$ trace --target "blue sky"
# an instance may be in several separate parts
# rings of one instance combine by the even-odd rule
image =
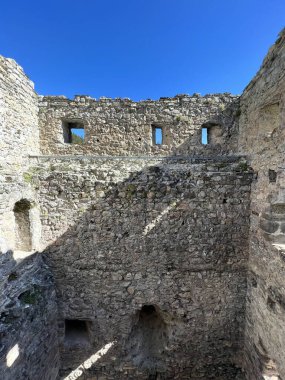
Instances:
[[[173,96],[177,94],[198,92],[202,94],[220,92],[240,93],[257,71],[269,47],[276,40],[278,32],[285,26],[285,0],[99,0],[44,0],[11,0],[1,2],[1,13],[0,54],[13,58],[22,66],[27,74],[36,83],[36,91],[40,94],[75,96],[73,94],[84,94],[96,97],[129,97],[135,100],[150,98],[156,99],[162,96]]]

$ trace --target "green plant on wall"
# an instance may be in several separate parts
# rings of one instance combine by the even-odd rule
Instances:
[[[128,186],[127,184],[126,191],[126,196],[129,200],[136,192],[136,186],[133,184],[129,184]]]
[[[18,276],[16,272],[12,272],[8,277],[8,278],[9,283],[11,281],[15,281],[18,277]]]
[[[249,170],[250,168],[247,162],[240,162],[238,166],[238,171],[245,172]]]
[[[23,178],[25,182],[30,184],[31,183],[32,183],[33,178],[33,174],[28,172],[24,172],[23,174]]]
[[[40,291],[38,287],[36,286],[35,286],[30,290],[28,290],[20,294],[18,298],[22,304],[23,303],[29,305],[34,305],[39,299],[40,295]]]
[[[84,142],[83,138],[74,133],[70,134],[72,135],[72,143],[75,144],[83,144]]]
[[[23,178],[26,183],[30,184],[34,182],[36,178],[36,176],[40,174],[41,170],[40,168],[36,167],[30,167],[28,171],[23,173]]]

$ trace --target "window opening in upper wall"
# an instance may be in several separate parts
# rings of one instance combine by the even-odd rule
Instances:
[[[206,122],[208,123],[204,123],[201,127],[201,143],[204,145],[210,145],[223,144],[224,140],[223,135],[223,129],[221,125],[214,122]]]
[[[30,222],[30,211],[31,205],[29,201],[25,199],[23,199],[17,202],[16,202],[13,210],[14,214],[15,222],[15,249],[22,251],[31,251],[32,249],[31,227]]]
[[[208,143],[208,128],[204,127],[202,127],[202,134],[201,139],[202,137],[202,143],[203,145],[207,145]]]
[[[82,122],[64,121],[63,122],[63,133],[64,141],[65,143],[74,144],[83,144],[85,135],[84,125]]]
[[[163,141],[163,132],[162,127],[157,126],[153,125],[155,126],[152,126],[152,130],[153,142],[154,145],[162,145]]]

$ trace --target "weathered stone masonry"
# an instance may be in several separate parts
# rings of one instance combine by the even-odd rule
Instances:
[[[285,144],[285,81],[284,77],[285,69],[284,31],[269,52],[262,65],[260,70],[241,96],[241,110],[239,140],[239,149],[243,152],[248,152],[250,164],[257,173],[257,179],[252,183],[251,204],[251,219],[249,249],[250,249],[245,341],[245,356],[250,380],[260,378],[262,374],[278,376],[284,380],[285,374],[285,357],[284,353],[285,341],[285,302],[285,260],[284,240],[285,204],[284,160]]]
[[[20,251],[29,249],[30,253],[40,250],[40,215],[36,192],[27,182],[28,178],[26,172],[30,166],[28,154],[39,154],[38,103],[38,98],[34,91],[32,82],[24,75],[23,71],[13,60],[0,57],[0,144],[1,148],[0,167],[0,248],[1,252],[0,277],[1,298],[0,303],[0,379],[25,379],[33,380],[43,378],[48,380],[55,379],[57,375],[59,359],[58,351],[57,332],[54,328],[57,322],[55,290],[50,271],[44,264],[40,253],[30,257],[25,257],[27,252]],[[27,217],[30,223],[27,227]]]
[[[147,155],[190,154],[228,152],[236,149],[236,133],[237,123],[236,114],[238,106],[237,97],[229,94],[207,95],[203,98],[197,94],[192,96],[186,95],[178,95],[173,98],[162,98],[157,101],[148,101],[134,102],[128,99],[114,99],[102,98],[96,100],[86,96],[77,96],[72,100],[61,97],[40,97],[39,124],[42,154],[61,154],[130,155]],[[64,143],[66,123],[78,121],[85,129],[85,140],[83,145],[71,144]],[[203,125],[220,127],[220,131],[213,136],[216,141],[210,148],[201,145],[201,129]],[[152,128],[156,126],[161,127],[163,134],[163,143],[160,147],[152,143]]]
[[[284,37],[283,33],[270,51],[257,75],[240,97],[224,94],[200,96],[179,95],[154,101],[134,102],[128,99],[95,99],[78,95],[72,100],[61,97],[37,97],[31,83],[13,60],[0,59],[0,116],[2,139],[0,201],[1,288],[0,315],[0,369],[3,379],[109,379],[248,379],[285,379],[285,332],[284,238]],[[84,128],[84,144],[71,143],[71,127]],[[162,130],[162,144],[155,144],[155,128]],[[206,129],[208,144],[202,144],[202,128]]]
[[[59,308],[62,320],[67,319],[89,320],[94,330],[90,337],[89,356],[107,343],[115,340],[112,364],[100,363],[91,370],[102,374],[102,366],[106,367],[110,377],[114,372],[116,378],[139,378],[134,363],[140,364],[147,373],[166,373],[167,378],[186,378],[190,376],[234,376],[238,370],[234,368],[237,353],[242,343],[244,304],[246,290],[247,230],[251,174],[245,172],[236,158],[233,163],[225,161],[192,163],[189,159],[132,160],[126,159],[43,159],[38,160],[40,187],[44,193],[39,196],[46,214],[43,224],[43,235],[48,238],[61,230],[67,231],[46,249],[46,256],[55,278],[60,296]],[[148,363],[148,352],[144,352],[144,341],[138,342],[137,336],[130,340],[136,317],[143,305],[154,305],[165,315],[164,320],[167,326],[166,341],[170,351],[162,344],[155,353],[156,363]],[[74,363],[81,363],[87,350],[74,352],[71,363],[68,347],[63,347],[63,357],[69,357],[63,364],[70,372]],[[62,216],[73,209],[74,227],[65,228],[67,222]],[[46,168],[53,164],[52,175]],[[53,212],[61,208],[61,215]]]

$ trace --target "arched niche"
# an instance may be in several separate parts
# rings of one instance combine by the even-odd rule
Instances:
[[[31,253],[42,248],[41,243],[41,230],[40,209],[29,192],[26,192],[20,197],[16,194],[10,194],[9,203],[5,205],[5,210],[3,214],[2,222],[0,230],[0,250],[2,254],[10,250],[20,253],[21,252],[26,252]]]
[[[31,203],[26,199],[21,199],[20,201],[16,202],[13,209],[15,224],[15,250],[26,251],[31,251],[32,249],[31,221],[30,217]]]
[[[161,312],[157,306],[153,305],[145,305],[136,313],[136,320],[132,329],[128,344],[128,352],[136,366],[148,369],[150,374],[155,373],[160,370],[163,366],[164,361],[163,360],[164,352],[167,346],[169,337],[168,326]]]

